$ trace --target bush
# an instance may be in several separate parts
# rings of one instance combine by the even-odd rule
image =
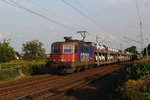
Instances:
[[[28,61],[24,61],[20,60],[22,61],[15,61],[11,62],[3,63],[0,64],[1,66],[1,68],[5,68],[18,67],[22,67],[23,66],[24,67],[29,65],[30,67],[30,65],[39,64],[46,64],[46,62],[44,61],[34,61],[30,62]]]
[[[150,87],[149,89],[150,85],[150,77],[145,77],[144,79],[140,79],[136,81],[134,80],[129,80],[119,89],[120,97],[118,100],[150,100]]]
[[[42,43],[37,40],[31,40],[33,41],[29,41],[23,44],[22,47],[23,45],[22,50],[24,53],[23,59],[26,60],[45,60],[46,59],[45,50],[42,46],[43,46],[43,43]]]
[[[32,66],[32,75],[39,75],[43,74],[50,73],[49,67],[43,64],[39,65],[40,64],[36,64]]]
[[[9,41],[9,40],[4,39],[4,41],[2,42],[0,42],[0,62],[7,62],[13,60],[15,60],[15,53],[14,48],[11,47]]]
[[[12,67],[12,69],[10,68],[8,69],[0,70],[0,81],[3,81],[12,79],[18,76],[19,76],[19,69],[17,68],[13,69]]]
[[[140,78],[142,76],[149,76],[150,74],[150,59],[148,58],[144,58],[142,59],[141,59],[137,61],[135,61],[133,65],[132,65],[127,68],[128,76],[131,80],[132,79],[136,80]]]
[[[49,67],[44,63],[46,62],[12,62],[8,63],[2,63],[1,65],[2,69],[0,71],[0,81],[8,80],[13,79],[19,77],[23,75],[23,76],[32,75],[39,75],[46,74],[50,72]]]
[[[128,66],[127,71],[127,77],[126,77],[128,81],[124,83],[116,89],[115,89],[111,95],[111,100],[150,100],[150,57],[144,57],[144,58],[134,61],[134,63],[132,65]]]
[[[23,74],[27,76],[27,75],[31,75],[33,71],[32,69],[32,65],[31,64],[27,64],[29,65],[23,66],[21,67],[22,71]]]

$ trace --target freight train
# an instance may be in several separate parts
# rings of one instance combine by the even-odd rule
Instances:
[[[65,41],[60,42],[56,42],[52,43],[51,48],[51,65],[50,69],[52,73],[62,73],[62,74],[78,72],[82,70],[88,69],[97,66],[107,64],[115,63],[123,61],[127,61],[132,59],[132,55],[134,54],[127,52],[123,52],[120,50],[119,50],[105,46],[106,45],[100,45],[90,42],[86,42],[79,40],[74,40],[70,37],[64,37]]]

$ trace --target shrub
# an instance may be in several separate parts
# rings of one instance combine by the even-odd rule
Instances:
[[[0,81],[8,80],[13,79],[17,77],[20,77],[21,75],[25,76],[30,75],[40,75],[49,73],[49,67],[44,63],[46,62],[11,62],[7,63],[2,63],[1,65],[2,69],[0,69]]]
[[[3,81],[12,79],[18,76],[19,74],[19,69],[17,68],[13,69],[9,68],[9,69],[0,70],[0,81]]]
[[[120,93],[122,97],[121,96],[121,100],[150,100],[150,87],[149,89],[150,85],[150,77],[145,77],[144,79],[140,79],[136,81],[134,80],[129,80],[124,84],[122,88],[120,88],[120,92],[118,93]]]
[[[14,48],[11,47],[9,41],[9,40],[4,39],[4,41],[2,42],[0,42],[0,62],[7,62],[15,59],[15,53]]]
[[[22,47],[23,45],[22,49],[24,53],[23,59],[28,60],[45,60],[46,59],[45,50],[42,46],[43,46],[43,43],[42,43],[37,40],[31,40],[33,41],[29,41],[23,44]]]
[[[12,61],[14,62],[1,63],[0,66],[1,64],[1,68],[7,68],[16,67],[29,66],[27,65],[31,66],[29,65],[40,64],[46,64],[46,62],[44,61],[31,61],[33,62],[25,61]]]
[[[115,100],[150,100],[150,57],[145,57],[143,58],[142,58],[138,60],[134,61],[134,63],[132,65],[128,66],[127,71],[127,79],[128,81],[123,84],[116,89],[115,90],[111,95],[112,98],[110,99]]]
[[[138,60],[140,61],[135,61],[133,65],[129,66],[127,69],[128,75],[130,79],[135,79],[136,80],[140,78],[142,76],[149,76],[150,74],[150,59],[148,58],[144,58],[142,59]]]

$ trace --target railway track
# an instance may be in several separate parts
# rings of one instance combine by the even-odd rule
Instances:
[[[0,100],[56,100],[65,99],[65,94],[69,93],[70,94],[74,92],[72,91],[76,91],[81,87],[103,77],[111,72],[115,71],[119,69],[120,68],[115,66],[117,65],[109,65],[106,67],[102,67],[94,69],[92,69],[82,72],[71,74],[63,76],[50,76],[38,78],[36,78],[32,80],[28,80],[16,83],[0,86]]]

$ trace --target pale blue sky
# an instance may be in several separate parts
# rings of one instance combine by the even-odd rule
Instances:
[[[124,35],[133,39],[138,40],[139,30],[139,22],[138,18],[135,4],[135,0],[64,0],[73,6],[78,9],[84,14],[93,19],[99,24],[103,26],[105,29],[102,28],[95,23],[91,21],[84,16],[73,9],[63,2],[63,0],[13,0],[18,3],[38,13],[58,22],[66,26],[72,27],[76,30],[70,30],[54,23],[46,20],[38,16],[8,4],[3,2],[0,0],[0,42],[5,38],[7,39],[11,39],[11,46],[15,48],[15,50],[21,52],[22,44],[28,41],[37,39],[43,43],[47,53],[50,53],[50,46],[52,42],[59,41],[63,40],[63,37],[68,35],[70,36],[74,36],[74,38],[78,38],[81,36],[76,34],[77,31],[84,30],[88,31],[87,38],[86,40],[95,42],[95,36],[97,35],[102,38],[109,36],[109,40],[102,43],[108,46],[116,48],[119,48],[121,42],[123,46],[123,49],[129,46],[134,45],[139,46],[139,44],[132,42],[123,42],[127,40],[122,38]],[[143,22],[143,30],[144,38],[150,38],[150,0],[137,0],[138,2],[140,14]],[[10,1],[6,0],[4,1]]]

